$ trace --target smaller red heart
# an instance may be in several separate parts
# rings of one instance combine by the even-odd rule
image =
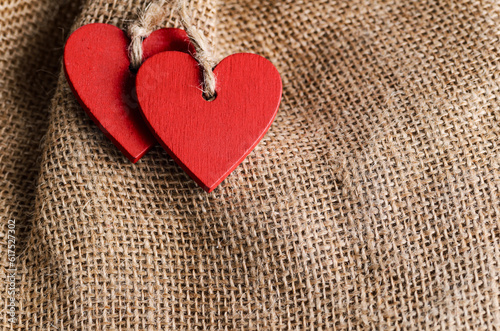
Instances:
[[[123,153],[131,162],[135,163],[152,147],[156,144],[156,140],[149,131],[140,113],[135,90],[135,76],[129,71],[130,63],[128,55],[129,38],[123,31],[116,27],[108,24],[95,23],[83,26],[74,32],[67,41],[64,54],[64,66],[66,77],[73,92],[80,105],[105,134]],[[143,43],[143,50],[145,59],[163,51],[173,51],[192,52],[193,48],[185,31],[178,29],[171,28],[154,31]]]
[[[204,189],[209,192],[217,186],[234,170],[255,147],[265,134],[276,116],[282,95],[282,83],[279,73],[270,61],[258,55],[245,53],[231,55],[218,64],[214,71],[217,80],[216,99],[208,102],[203,98],[201,88],[201,73],[197,61],[189,55],[178,52],[165,52],[149,58],[139,70],[136,81],[138,99],[145,119],[159,142],[184,170]]]

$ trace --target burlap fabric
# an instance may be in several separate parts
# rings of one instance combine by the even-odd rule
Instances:
[[[214,43],[219,59],[234,52],[256,52],[270,59],[282,74],[285,95],[276,121],[258,148],[211,195],[202,192],[159,146],[133,166],[89,119],[74,99],[60,69],[62,46],[70,31],[90,22],[106,22],[125,28],[144,5],[141,1],[3,0],[0,4],[0,151],[1,285],[6,288],[7,220],[17,220],[17,329],[71,330],[132,329],[463,329],[491,330],[500,327],[499,275],[500,247],[500,81],[500,4],[496,1],[334,1],[328,0],[300,1],[214,0],[191,3],[197,23]],[[3,329],[11,329],[7,314],[2,314]],[[166,19],[166,26],[177,25],[174,15]],[[0,294],[6,306],[9,299],[6,289]]]

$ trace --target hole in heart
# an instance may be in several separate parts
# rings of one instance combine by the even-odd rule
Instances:
[[[139,68],[136,68],[131,65],[133,64],[130,64],[129,67],[129,71],[130,71],[132,75],[136,75],[138,71]]]
[[[210,102],[215,100],[217,97],[217,92],[215,92],[211,97],[210,95],[203,93],[202,95],[204,99],[205,100]]]

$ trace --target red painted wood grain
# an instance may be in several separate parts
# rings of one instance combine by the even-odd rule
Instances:
[[[201,73],[197,62],[190,55],[178,52],[165,52],[156,55],[147,60],[139,70],[136,82],[138,98],[145,119],[156,138],[165,149],[188,174],[204,189],[209,192],[219,185],[244,159],[255,147],[269,129],[278,111],[282,93],[282,83],[279,73],[270,61],[258,55],[246,53],[234,54],[224,59],[214,70],[217,80],[217,98],[212,101],[207,101],[203,98],[201,88]]]

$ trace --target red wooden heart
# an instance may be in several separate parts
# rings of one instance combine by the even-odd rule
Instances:
[[[130,64],[128,53],[129,38],[123,31],[112,25],[97,23],[86,25],[75,31],[67,41],[64,54],[64,66],[66,77],[73,92],[80,105],[113,143],[135,164],[157,141],[149,131],[140,114],[135,92],[135,78],[129,69]],[[145,58],[160,52],[173,50],[186,52],[193,50],[186,33],[179,29],[160,29],[151,34],[143,44]]]
[[[165,52],[152,57],[143,64],[138,73],[136,81],[138,99],[144,116],[152,131],[160,143],[175,160],[201,187],[210,192],[226,178],[244,159],[255,147],[267,131],[275,118],[281,100],[282,86],[280,75],[272,63],[259,55],[244,53],[232,55],[224,59],[214,70],[217,80],[217,98],[212,101],[206,101],[202,96],[200,85],[201,74],[198,64],[190,55],[177,52]]]

